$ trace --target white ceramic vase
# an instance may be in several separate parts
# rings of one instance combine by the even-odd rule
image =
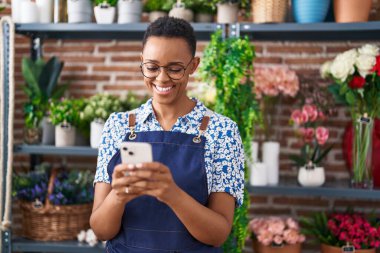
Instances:
[[[75,144],[75,135],[76,131],[75,127],[74,127],[69,124],[60,124],[55,127],[55,146],[58,147],[74,146]]]
[[[102,132],[104,127],[104,121],[96,120],[95,120],[91,122],[90,140],[90,144],[92,148],[98,148],[100,144]]]
[[[217,4],[217,22],[220,23],[236,23],[238,19],[238,4],[236,3],[226,3],[222,4]]]
[[[67,5],[68,23],[89,23],[91,22],[92,14],[92,5],[90,0],[67,0]]]
[[[20,2],[20,11],[19,22],[22,23],[38,23],[39,21],[39,15],[38,8],[36,3],[29,0],[24,1]]]
[[[309,168],[306,166],[299,168],[298,177],[298,181],[302,186],[307,187],[318,187],[323,185],[325,181],[325,171],[323,167],[313,167]]]
[[[39,22],[42,23],[51,23],[53,20],[53,0],[36,0],[36,3],[38,7],[39,17]]]
[[[173,8],[170,10],[169,15],[171,17],[180,18],[185,20],[188,22],[192,22],[194,18],[194,15],[191,9],[186,9],[184,4],[180,2],[175,4],[174,4]]]
[[[114,22],[116,14],[116,8],[108,5],[99,5],[94,7],[94,13],[96,21],[99,24],[111,24]]]
[[[139,0],[119,0],[117,5],[118,7],[118,22],[119,24],[128,23],[136,23],[141,21],[142,6],[142,2]]]
[[[251,168],[250,177],[250,184],[253,186],[266,186],[268,182],[266,166],[264,163],[255,162],[257,163],[253,163],[250,167]]]

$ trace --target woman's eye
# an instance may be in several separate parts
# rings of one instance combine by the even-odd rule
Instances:
[[[181,67],[174,66],[176,67],[169,67],[168,70],[170,72],[177,73],[182,71],[184,69]]]
[[[153,71],[151,72],[156,71],[160,68],[156,66],[146,66],[146,69],[149,71]]]

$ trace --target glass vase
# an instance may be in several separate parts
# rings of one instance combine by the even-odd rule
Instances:
[[[351,187],[355,188],[373,189],[372,168],[372,137],[374,122],[372,118],[363,116],[356,119],[353,123],[354,129],[353,138],[353,165],[351,183]]]

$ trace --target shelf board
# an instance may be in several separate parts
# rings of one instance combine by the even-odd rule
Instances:
[[[15,145],[14,149],[14,153],[23,154],[37,154],[56,155],[60,155],[83,156],[97,156],[98,154],[98,150],[90,147],[88,146],[83,146],[61,147],[57,147],[49,145],[33,145],[21,144],[19,145]]]
[[[22,24],[18,23],[16,26],[16,33],[34,37],[38,37],[44,39],[100,39],[137,40],[142,40],[145,31],[149,24],[150,23],[110,24],[83,23],[79,24],[59,23],[58,24],[50,23],[46,24],[36,23]],[[193,23],[192,25],[194,28],[196,36],[198,40],[209,40],[212,33],[223,26],[215,23]]]
[[[66,252],[75,253],[104,253],[105,249],[103,245],[100,243],[92,247],[89,245],[84,243],[80,243],[76,241],[71,241],[49,242],[36,241],[20,238],[16,238],[12,240],[12,251],[19,252],[43,252],[68,253]]]
[[[253,40],[273,40],[306,41],[327,41],[358,40],[380,40],[380,21],[370,21],[372,22],[354,23],[338,23],[332,22],[300,24],[298,23],[273,23],[265,24],[243,23],[232,24],[232,26],[240,26],[240,35],[247,35]],[[31,23],[29,24],[16,24],[16,32],[22,34],[33,37],[39,37],[43,39],[51,38],[54,39],[108,39],[131,40],[141,40],[146,29],[149,23],[111,24],[98,24],[94,23],[80,24],[70,24],[66,23],[50,24]],[[198,40],[209,40],[212,33],[219,28],[224,26],[216,23],[192,23]]]
[[[324,186],[320,187],[305,187],[299,186],[294,183],[281,183],[275,186],[255,186],[247,185],[247,190],[253,195],[272,195],[310,197],[318,197],[339,198],[343,198],[375,200],[380,200],[380,189],[362,189],[350,188],[348,182],[343,182],[339,181],[339,182],[325,184]]]

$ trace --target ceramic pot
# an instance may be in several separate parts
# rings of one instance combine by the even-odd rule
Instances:
[[[68,22],[71,23],[89,23],[91,22],[92,14],[92,8],[91,1],[89,0],[67,0],[67,6]]]
[[[345,22],[367,22],[372,5],[372,0],[334,0],[334,9],[335,21],[340,23]]]
[[[28,0],[24,1],[23,0],[20,4],[20,11],[19,22],[22,23],[38,23],[39,21],[39,13],[38,8],[36,3]]]
[[[297,23],[307,23],[322,22],[325,18],[329,8],[330,2],[330,0],[310,0],[306,1],[300,0],[292,0],[292,8],[294,17]]]
[[[36,0],[37,8],[38,6],[39,15],[39,19],[40,23],[51,23],[53,20],[53,0]]]
[[[42,144],[47,145],[54,145],[55,137],[55,127],[51,122],[49,118],[50,117],[44,117],[42,120]]]
[[[133,23],[140,22],[141,20],[142,6],[142,2],[138,0],[119,0],[118,3],[118,22],[119,24],[128,23]]]
[[[238,4],[236,3],[227,3],[223,4],[217,4],[217,22],[220,23],[236,23],[238,19]]]
[[[298,181],[302,186],[307,187],[318,187],[323,185],[325,181],[325,171],[323,167],[315,167],[309,168],[306,166],[299,168],[298,177]]]
[[[190,9],[186,9],[184,4],[182,3],[176,3],[170,11],[169,14],[170,17],[174,17],[183,19],[187,21],[188,22],[192,22],[194,18],[194,14],[193,13]]]
[[[55,127],[55,146],[57,147],[74,146],[75,144],[75,131],[76,133],[75,127],[73,127],[69,124],[60,124]]]
[[[340,247],[336,247],[324,244],[321,244],[321,253],[344,253],[343,249]],[[374,253],[376,252],[375,249],[364,249],[360,250],[355,250],[355,253]],[[346,252],[348,252],[347,250]]]
[[[255,253],[300,253],[301,251],[301,244],[284,245],[279,247],[266,246],[256,241],[254,241],[253,244],[253,248]]]
[[[101,140],[101,137],[104,126],[104,121],[95,120],[91,122],[91,132],[90,130],[91,135],[90,140],[90,144],[92,148],[98,148]]]
[[[116,8],[108,5],[101,5],[95,6],[94,9],[95,18],[97,23],[100,24],[111,24],[114,22],[116,14]]]

